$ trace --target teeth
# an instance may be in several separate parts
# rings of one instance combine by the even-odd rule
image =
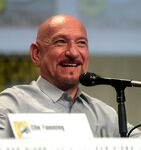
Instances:
[[[78,65],[76,64],[62,64],[62,66],[67,67],[76,67]]]

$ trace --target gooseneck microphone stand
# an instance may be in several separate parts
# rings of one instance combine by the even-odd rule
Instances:
[[[136,81],[135,81],[131,83],[131,80],[118,79],[110,78],[101,77],[93,73],[90,73],[89,72],[82,74],[80,77],[80,82],[82,85],[89,86],[102,85],[102,84],[106,85],[110,85],[115,88],[117,96],[118,108],[118,121],[119,129],[119,133],[121,137],[128,137],[127,134],[127,128],[126,111],[124,102],[126,101],[124,91],[126,87],[132,87],[132,85],[137,86],[141,86],[141,83]]]
[[[122,85],[122,82],[120,86],[120,84],[116,85],[113,85],[114,89],[115,88],[117,96],[118,108],[118,117],[119,131],[121,137],[127,137],[127,125],[126,114],[126,110],[124,102],[126,101],[124,91],[126,87],[127,86]]]

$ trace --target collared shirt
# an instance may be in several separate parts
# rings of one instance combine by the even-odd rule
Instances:
[[[106,104],[99,100],[91,97],[78,89],[77,94],[74,100],[72,100],[71,96],[67,93],[59,89],[53,85],[48,82],[48,81],[41,77],[39,77],[37,81],[33,81],[30,85],[20,85],[14,86],[11,88],[9,88],[0,93],[0,137],[3,138],[8,137],[12,137],[13,135],[10,129],[7,116],[8,113],[85,113],[89,122],[92,132],[94,137],[99,137],[106,136],[115,137],[119,137],[118,121],[118,117],[116,111],[112,108]],[[133,132],[132,136],[137,136],[141,135],[141,133],[137,130]],[[132,126],[128,124],[128,129],[132,127]]]

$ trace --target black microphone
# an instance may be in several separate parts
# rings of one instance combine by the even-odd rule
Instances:
[[[82,74],[81,74],[79,78],[80,83],[85,86],[89,86],[104,85],[110,85],[115,87],[116,86],[133,87],[131,86],[137,87],[141,87],[141,83],[140,81],[136,81],[125,79],[120,79],[112,78],[102,77],[98,75],[97,75],[94,73],[87,72]]]

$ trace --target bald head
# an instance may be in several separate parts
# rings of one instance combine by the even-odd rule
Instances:
[[[50,18],[40,25],[37,36],[37,42],[32,44],[30,48],[30,54],[33,61],[37,67],[40,67],[41,76],[47,80],[54,85],[63,90],[68,92],[74,97],[76,93],[78,87],[80,74],[87,71],[89,60],[89,56],[88,43],[86,30],[84,26],[79,20],[72,16],[68,15],[58,15]]]
[[[87,34],[86,31],[86,30],[83,24],[76,18],[72,16],[68,15],[58,15],[54,16],[50,18],[41,24],[38,31],[37,37],[37,41],[43,41],[48,39],[46,38],[51,36],[49,35],[51,35],[53,30],[51,29],[54,29],[60,25],[62,25],[62,28],[64,24],[64,28],[66,26],[71,26],[73,23],[74,27],[75,25],[77,29],[78,25],[80,29],[81,27],[84,31],[86,35]]]

